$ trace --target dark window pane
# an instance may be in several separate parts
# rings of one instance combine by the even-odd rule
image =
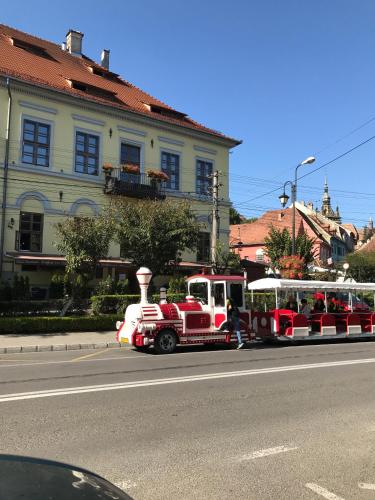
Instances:
[[[169,179],[165,184],[167,188],[177,190],[179,189],[179,155],[171,154],[173,153],[162,152],[161,163],[161,167],[163,172],[164,172],[168,175]]]
[[[40,252],[42,249],[42,240],[43,218],[43,214],[37,214],[26,212],[21,212],[20,216],[19,237],[19,249],[23,251],[29,251]]]
[[[48,166],[49,160],[50,126],[42,123],[25,120],[23,126],[23,141],[22,158],[25,163],[43,166]]]
[[[75,159],[75,171],[81,173],[85,173],[91,175],[97,175],[98,171],[99,155],[99,138],[96,136],[88,134],[81,132],[76,132]]]
[[[209,189],[212,184],[212,180],[208,177],[212,174],[213,166],[212,162],[200,160],[196,160],[196,192],[199,194],[205,195],[209,194]]]

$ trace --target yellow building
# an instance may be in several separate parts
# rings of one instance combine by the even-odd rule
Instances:
[[[229,226],[228,162],[229,150],[241,142],[201,125],[134,86],[109,69],[109,51],[103,50],[100,65],[82,53],[83,34],[72,30],[68,32],[65,43],[60,46],[0,24],[0,161],[2,184],[2,204],[0,246],[0,267],[2,279],[10,279],[15,272],[29,276],[35,295],[44,296],[52,274],[64,266],[64,257],[57,253],[54,225],[65,217],[81,215],[96,216],[113,196],[144,197],[166,196],[177,199],[189,198],[203,227],[201,240],[197,255],[185,255],[186,266],[208,261],[211,199],[208,193],[209,183],[207,176],[216,170],[221,171],[219,239],[228,244]],[[109,272],[114,276],[126,273],[126,259],[120,258],[120,248],[112,243],[108,259],[102,262],[98,277]],[[148,170],[164,171],[170,178],[162,188],[147,175]],[[124,164],[139,168],[139,174],[124,173],[120,167]],[[102,168],[108,164],[112,167],[111,176],[106,175]]]

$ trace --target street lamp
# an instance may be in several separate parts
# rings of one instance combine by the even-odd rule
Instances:
[[[285,188],[289,183],[291,186],[291,192],[293,195],[293,184],[291,181],[287,181],[284,183],[283,190],[283,194],[280,195],[279,198],[281,204],[284,209],[289,199],[289,197],[285,192]]]
[[[293,209],[292,230],[292,255],[296,254],[295,253],[296,248],[295,225],[295,206],[297,194],[297,172],[299,167],[304,165],[311,164],[315,162],[315,157],[311,156],[310,156],[306,158],[306,159],[296,166],[295,171],[295,177],[294,184],[292,189]]]

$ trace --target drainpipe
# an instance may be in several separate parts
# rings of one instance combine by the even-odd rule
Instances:
[[[3,189],[3,193],[1,209],[1,222],[0,245],[0,278],[4,277],[3,276],[4,250],[5,229],[6,219],[7,191],[8,180],[9,158],[10,136],[11,115],[12,107],[12,97],[10,85],[10,79],[11,78],[7,77],[6,82],[8,93],[8,108],[7,121],[4,163]]]

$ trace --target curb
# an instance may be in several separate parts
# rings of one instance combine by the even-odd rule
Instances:
[[[130,346],[126,345],[116,342],[98,342],[94,343],[65,344],[39,345],[12,346],[6,347],[0,347],[0,354],[12,354],[36,352],[59,351],[79,350],[84,349],[94,349],[117,348],[129,348]]]

